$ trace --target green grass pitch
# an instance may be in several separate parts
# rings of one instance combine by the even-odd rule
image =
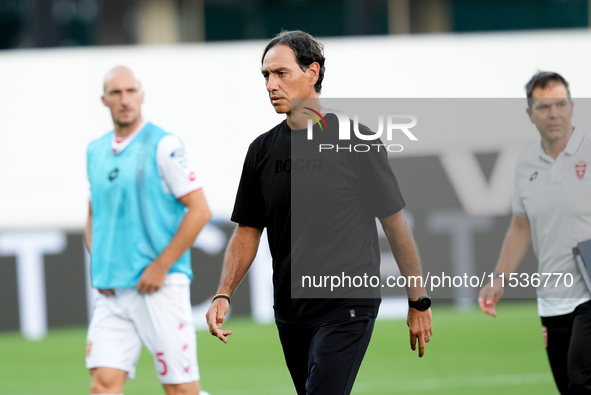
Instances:
[[[557,394],[544,350],[540,323],[534,303],[505,303],[499,305],[497,318],[488,317],[478,310],[459,311],[451,307],[433,307],[434,335],[424,358],[420,359],[410,350],[407,328],[403,320],[377,321],[371,343],[353,389],[353,394],[508,394]],[[272,395],[295,394],[283,358],[275,325],[260,326],[247,319],[231,319],[223,326],[234,331],[225,345],[207,332],[198,331],[198,349],[202,387],[213,395]],[[51,330],[45,341],[27,342],[17,333],[0,333],[0,395],[51,395],[88,394],[90,377],[84,366],[85,340],[86,328]],[[163,394],[149,353],[144,349],[137,370],[136,379],[126,384],[126,395]]]

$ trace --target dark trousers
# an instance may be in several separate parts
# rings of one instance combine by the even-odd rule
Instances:
[[[542,317],[542,323],[547,337],[546,348],[552,371],[557,387],[562,395],[583,394],[591,394],[591,301],[579,305],[571,314],[548,317]]]
[[[290,324],[277,323],[281,343],[283,348],[285,359],[298,395],[349,395],[371,338],[376,318],[361,316],[360,317],[337,319],[310,326],[304,323]]]

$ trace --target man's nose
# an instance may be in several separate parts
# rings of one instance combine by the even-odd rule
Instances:
[[[559,111],[557,105],[551,105],[550,108],[549,116],[550,118],[554,118],[558,117],[559,113]]]
[[[121,103],[124,105],[128,105],[130,101],[130,95],[128,93],[124,92],[123,92],[121,96]]]
[[[270,74],[268,78],[266,86],[268,91],[268,92],[272,92],[278,90],[278,79],[272,74]]]

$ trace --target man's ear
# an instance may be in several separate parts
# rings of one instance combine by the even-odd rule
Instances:
[[[103,104],[103,105],[108,107],[107,103],[106,102],[105,96],[103,95],[101,96],[101,100]]]
[[[319,64],[317,62],[313,62],[313,63],[309,65],[307,71],[305,72],[309,75],[311,86],[314,86],[318,80],[319,76],[320,68]]]
[[[534,122],[532,118],[532,112],[531,108],[528,107],[526,110],[527,113],[530,119],[531,123],[535,123]]]

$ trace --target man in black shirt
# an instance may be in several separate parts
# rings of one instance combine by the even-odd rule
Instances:
[[[286,114],[286,120],[256,139],[250,146],[246,157],[232,217],[238,226],[228,245],[218,292],[206,316],[211,333],[226,343],[231,332],[221,328],[229,307],[230,297],[248,270],[255,257],[263,229],[267,227],[273,266],[274,301],[275,317],[286,361],[298,394],[349,394],[371,337],[380,302],[379,288],[361,290],[350,285],[331,294],[326,290],[306,289],[302,274],[318,275],[339,274],[350,276],[379,275],[379,249],[375,217],[379,218],[403,276],[421,276],[421,269],[413,237],[401,211],[405,205],[385,150],[357,154],[340,152],[320,153],[310,147],[305,128],[308,118],[303,112],[313,112],[319,115],[327,129],[325,134],[316,131],[321,141],[331,142],[340,123],[332,113],[322,118],[318,99],[324,74],[323,46],[308,34],[300,31],[281,32],[269,42],[263,54],[262,69],[271,103],[277,113]],[[408,285],[409,306],[408,322],[412,351],[418,346],[421,358],[432,333],[430,303],[421,284]]]

